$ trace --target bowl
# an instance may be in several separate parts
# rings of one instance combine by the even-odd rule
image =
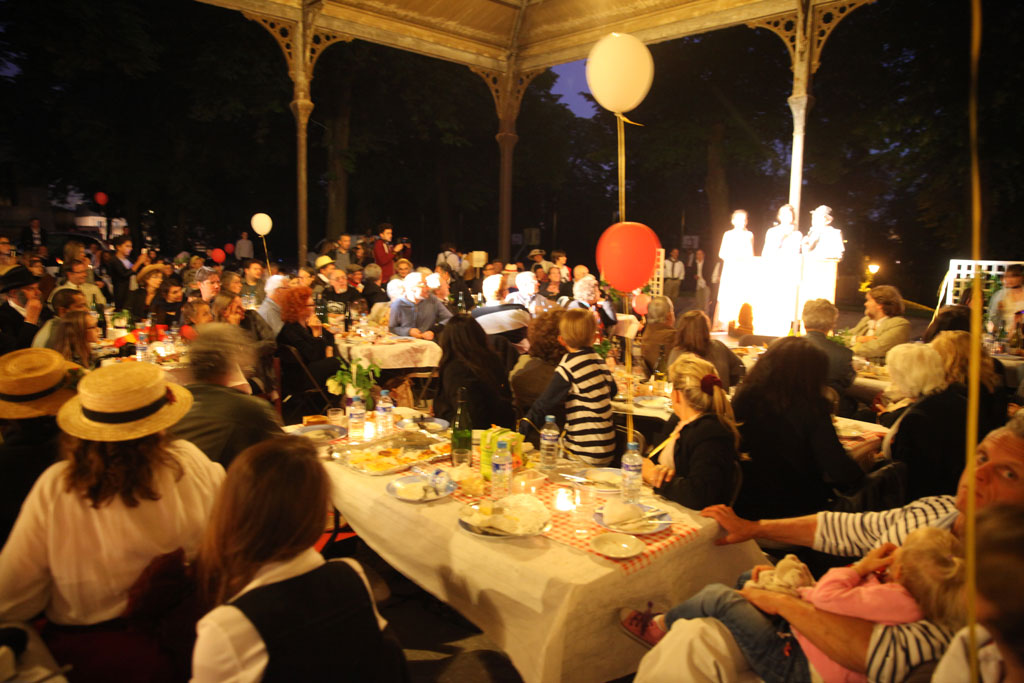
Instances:
[[[625,559],[637,556],[643,552],[646,546],[641,540],[632,535],[612,532],[600,534],[591,539],[590,546],[596,552],[607,557],[615,559]]]

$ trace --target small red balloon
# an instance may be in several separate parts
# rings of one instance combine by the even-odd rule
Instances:
[[[235,248],[234,244],[229,242],[224,245],[224,251],[228,254],[233,254],[235,249]]]
[[[97,204],[101,206],[105,206],[108,202],[109,198],[107,194],[103,192],[96,192],[94,195],[94,199]]]
[[[225,251],[219,248],[212,249],[211,256],[212,260],[216,263],[219,264],[224,262],[226,257]]]
[[[652,297],[645,293],[640,293],[633,298],[632,307],[635,312],[640,315],[646,315],[648,311],[648,307]]]
[[[644,224],[633,222],[619,222],[607,228],[599,239],[596,252],[596,259],[598,267],[607,282],[614,288],[620,291],[628,292],[641,287],[649,281],[654,271],[657,255],[657,249],[661,248],[660,241],[654,231]]]

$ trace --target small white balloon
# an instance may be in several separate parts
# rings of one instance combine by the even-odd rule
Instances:
[[[640,40],[630,34],[612,33],[597,42],[589,53],[586,64],[586,77],[591,93],[602,107],[616,113],[628,112],[637,107],[648,94],[653,78],[654,68],[653,59],[649,50]]]
[[[264,236],[270,232],[273,224],[270,215],[263,213],[255,213],[251,219],[251,226],[256,233],[261,236]]]

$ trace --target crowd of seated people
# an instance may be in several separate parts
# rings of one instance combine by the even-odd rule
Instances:
[[[279,623],[322,620],[346,635],[345,658],[375,680],[404,679],[402,652],[376,610],[361,567],[351,562],[325,562],[312,547],[323,528],[327,485],[307,442],[282,435],[282,426],[318,409],[302,399],[342,366],[329,332],[316,311],[317,298],[349,308],[358,299],[396,335],[438,344],[441,352],[432,404],[434,414],[451,422],[462,398],[476,427],[516,425],[532,438],[550,413],[561,428],[564,454],[587,464],[607,465],[620,455],[612,406],[619,391],[603,347],[623,310],[582,265],[570,270],[535,253],[532,264],[489,263],[480,278],[465,254],[446,244],[433,268],[419,268],[408,244],[392,243],[389,226],[370,244],[329,244],[294,276],[268,272],[251,257],[231,266],[185,259],[178,268],[122,239],[103,269],[75,250],[46,298],[43,278],[23,265],[2,272],[0,317],[5,355],[0,357],[0,417],[7,422],[0,450],[3,497],[0,531],[9,537],[0,555],[0,619],[49,618],[42,634],[58,660],[109,678],[125,668],[154,672],[152,680],[180,680],[190,665],[195,680],[272,677],[284,671],[322,671],[334,656],[320,629],[279,633]],[[825,299],[806,302],[803,315],[807,335],[774,340],[750,368],[714,336],[704,310],[674,311],[680,299],[652,298],[638,336],[648,371],[665,355],[671,417],[648,431],[642,478],[657,494],[716,520],[727,543],[756,539],[856,561],[788,594],[764,590],[771,574],[755,569],[746,586],[714,585],[662,615],[630,609],[621,617],[629,635],[653,646],[636,680],[652,680],[675,667],[675,679],[700,680],[702,665],[751,670],[765,680],[812,680],[813,676],[898,680],[922,662],[938,660],[962,622],[963,449],[966,433],[968,341],[961,310],[939,311],[924,344],[911,344],[898,290],[884,286],[871,289],[849,349],[828,338],[839,311]],[[982,353],[978,504],[983,510],[979,549],[1012,567],[1021,554],[1011,532],[1016,509],[993,503],[1024,504],[1024,416],[1002,427],[1009,406],[997,363]],[[883,401],[863,401],[862,417],[890,428],[876,465],[903,463],[900,507],[880,512],[841,512],[840,504],[873,484],[869,473],[845,451],[832,418],[853,402],[853,354],[888,366],[893,390]],[[192,380],[186,387],[169,384],[155,365],[130,362],[97,368],[98,315],[107,299],[158,325],[181,326]],[[193,630],[162,640],[136,621],[154,572],[196,561],[204,617]],[[987,575],[986,656],[1019,671],[1019,605],[997,601],[1007,581],[992,561]],[[337,604],[300,604],[288,596],[311,587],[338,595]],[[964,664],[951,656],[940,668],[954,681]],[[59,540],[46,533],[57,515],[68,532]],[[278,366],[285,407],[274,410]],[[787,566],[805,577],[811,572],[794,557]],[[280,496],[280,481],[289,481],[290,496]]]

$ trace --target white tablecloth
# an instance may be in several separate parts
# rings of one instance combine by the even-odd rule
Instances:
[[[410,338],[404,338],[409,340],[393,344],[353,343],[342,341],[336,344],[340,356],[347,361],[357,358],[376,364],[383,369],[435,367],[439,364],[442,353],[440,346],[432,341]]]
[[[998,354],[993,357],[997,359],[1004,365],[1006,373],[1006,383],[1007,387],[1014,390],[1018,388],[1024,379],[1024,357],[1002,354]]]
[[[507,653],[525,681],[606,681],[634,672],[646,650],[619,630],[618,612],[621,607],[643,608],[649,600],[664,609],[686,598],[710,582],[732,582],[745,570],[765,560],[754,542],[719,547],[712,544],[719,531],[716,522],[691,514],[701,530],[687,542],[667,547],[652,563],[628,575],[615,562],[544,537],[509,540],[485,540],[473,536],[457,527],[459,503],[450,499],[424,504],[410,504],[394,499],[384,491],[390,477],[373,477],[356,473],[337,463],[324,463],[333,483],[332,500],[363,540],[394,568],[471,620]]]

